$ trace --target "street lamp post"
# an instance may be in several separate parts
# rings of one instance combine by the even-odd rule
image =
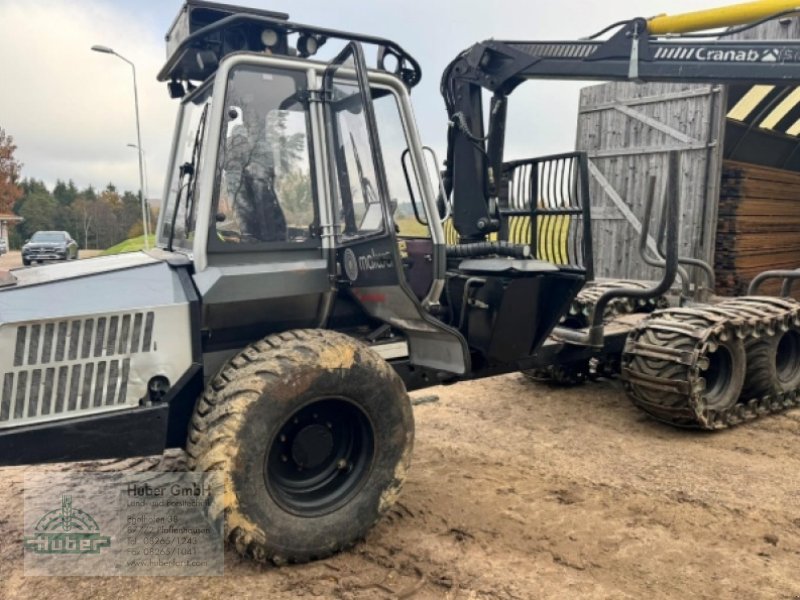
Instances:
[[[140,150],[136,144],[128,143],[127,147],[135,149],[141,152],[144,164],[144,182],[145,198],[149,198],[149,171],[147,163],[146,152],[142,149]],[[146,214],[147,220],[145,229],[149,231],[152,230],[151,216],[149,200],[145,200],[147,209]]]
[[[144,181],[145,193],[149,195],[149,188],[148,167],[147,162],[146,151],[142,149],[141,152],[143,157],[144,165]],[[134,149],[139,150],[138,145],[133,143],[129,143],[125,146]]]
[[[143,161],[140,127],[140,123],[138,99],[138,93],[136,79],[136,72],[135,65],[131,61],[119,54],[110,47],[99,45],[94,45],[91,49],[97,52],[114,55],[127,63],[131,66],[133,74],[133,79],[135,111],[137,134],[140,192],[144,237],[144,245],[145,249],[149,249],[149,232],[146,203],[144,188]]]

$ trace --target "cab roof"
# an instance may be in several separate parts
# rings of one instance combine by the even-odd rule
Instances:
[[[290,22],[289,14],[198,0],[186,0],[166,36],[167,62],[158,74],[158,81],[170,81],[170,92],[173,97],[181,97],[184,83],[204,81],[213,74],[224,57],[235,52],[249,52],[306,58],[312,55],[330,39],[358,42],[377,47],[376,62],[370,67],[397,75],[410,88],[417,84],[422,76],[419,63],[399,45],[388,39]]]

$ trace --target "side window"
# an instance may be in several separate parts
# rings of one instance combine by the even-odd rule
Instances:
[[[408,148],[408,142],[401,118],[400,108],[396,96],[388,91],[373,89],[373,102],[390,196],[390,204],[399,235],[410,237],[430,237],[429,227],[419,222],[415,217],[413,201],[416,200],[418,209],[421,210],[422,197],[408,157],[405,158],[409,180],[405,178],[403,166],[404,155]]]
[[[172,241],[175,246],[191,249],[194,237],[196,202],[195,193],[197,177],[203,166],[202,148],[206,122],[211,103],[211,94],[209,89],[186,101],[184,106],[177,152],[175,159],[175,172],[171,174],[170,184],[161,222],[163,227],[159,233],[159,243],[166,244],[173,232]]]
[[[379,195],[377,180],[362,99],[358,86],[345,80],[336,79],[333,86],[333,99],[330,104],[333,116],[334,141],[339,189],[337,197],[337,221],[341,240],[377,234],[384,231],[384,217]]]
[[[216,239],[225,243],[305,242],[312,237],[315,214],[308,141],[309,136],[307,114],[298,94],[305,86],[305,74],[286,72],[267,72],[251,67],[243,67],[232,70],[226,100],[226,117],[219,162],[220,181],[217,193]]]

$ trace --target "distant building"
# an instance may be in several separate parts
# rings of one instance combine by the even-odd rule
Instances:
[[[0,239],[8,240],[8,228],[10,223],[21,222],[23,219],[17,215],[11,214],[0,213]]]

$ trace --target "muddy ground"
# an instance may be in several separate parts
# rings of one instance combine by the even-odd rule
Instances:
[[[416,406],[417,433],[414,463],[399,505],[353,550],[314,564],[279,568],[252,564],[227,551],[223,578],[24,578],[21,536],[23,468],[0,468],[0,597],[5,598],[281,598],[308,597],[357,599],[390,598],[749,598],[792,599],[800,597],[800,410],[765,419],[734,430],[711,434],[675,430],[652,421],[629,404],[617,382],[602,382],[571,390],[550,388],[512,375],[436,389],[440,401]]]

